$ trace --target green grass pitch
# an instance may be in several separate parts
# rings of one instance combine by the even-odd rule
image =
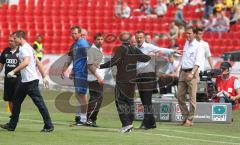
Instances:
[[[55,125],[55,130],[51,133],[39,133],[43,126],[43,122],[39,113],[29,97],[27,97],[22,106],[22,110],[17,128],[15,132],[10,132],[0,129],[0,145],[236,145],[240,144],[240,111],[234,112],[234,122],[231,124],[218,124],[196,123],[191,127],[186,127],[178,126],[174,123],[166,122],[157,122],[157,128],[152,130],[142,130],[136,129],[140,126],[140,121],[135,121],[134,124],[135,129],[130,134],[120,134],[118,131],[121,125],[118,117],[114,103],[109,104],[101,109],[99,114],[97,123],[101,127],[97,128],[94,128],[82,126],[76,126],[72,127],[68,126],[74,121],[74,113],[63,113],[57,110],[54,101],[59,92],[53,91],[43,91],[42,93],[44,97],[53,121]],[[6,112],[6,103],[0,98],[0,124],[6,123],[9,119],[9,113]],[[109,94],[105,94],[105,99],[113,96]],[[71,103],[76,103],[74,96]]]

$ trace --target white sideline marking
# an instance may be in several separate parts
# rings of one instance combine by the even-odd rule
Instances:
[[[236,139],[240,139],[240,137],[234,136],[221,135],[217,134],[202,133],[190,132],[186,131],[174,130],[170,129],[172,130],[168,129],[159,127],[161,128],[155,130],[164,131],[174,132],[183,133],[189,134],[204,135],[209,136],[224,137]]]
[[[133,133],[143,134],[150,135],[160,136],[165,137],[172,138],[176,138],[188,140],[199,141],[211,143],[229,144],[235,145],[239,145],[239,143],[232,142],[216,141],[210,140],[200,139],[185,137],[170,135],[162,134],[150,133],[144,132],[134,131]],[[111,131],[118,131],[118,129],[110,128],[103,128],[99,127],[96,129],[99,129]],[[27,121],[36,122],[43,123],[43,121],[39,120],[26,119],[22,119],[20,120]],[[53,124],[65,125],[69,125],[68,123],[60,122],[53,122]],[[9,118],[7,117],[0,117],[1,118]],[[188,132],[191,133],[193,132]],[[211,134],[214,135],[216,134]],[[169,131],[171,131],[170,129]],[[174,131],[176,131],[175,129]],[[179,132],[181,132],[180,130]]]
[[[160,134],[149,133],[143,132],[135,132],[138,133],[142,133],[147,135],[151,135],[152,136],[153,135],[167,137],[172,138],[176,138],[188,140],[199,141],[211,143],[216,143],[223,144],[227,145],[225,144],[239,145],[239,143],[231,142],[216,141],[211,140],[199,139],[193,138],[183,137],[170,135]]]
[[[44,102],[55,102],[55,100],[44,100]],[[2,100],[0,100],[0,102],[5,102],[8,103],[6,101]],[[28,101],[33,101],[31,100],[30,100]]]

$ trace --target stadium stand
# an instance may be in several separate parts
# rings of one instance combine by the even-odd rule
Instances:
[[[114,8],[115,0],[38,0],[35,4],[35,0],[19,0],[19,5],[11,5],[3,4],[0,8],[0,45],[2,50],[7,44],[7,38],[10,33],[18,29],[27,30],[28,40],[32,43],[37,33],[38,33],[44,36],[44,40],[45,52],[49,54],[58,54],[67,52],[68,49],[71,42],[71,39],[69,30],[72,25],[78,25],[89,30],[89,38],[91,42],[95,32],[102,32],[108,35],[107,39],[114,39],[112,34],[117,35],[123,31],[128,31],[132,33],[139,29],[141,29],[152,35],[161,33],[164,34],[168,33],[169,28],[169,24],[173,21],[175,13],[177,9],[174,5],[168,5],[168,9],[167,13],[164,17],[155,19],[147,19],[139,18],[142,12],[133,11],[131,19],[120,19],[114,15]],[[240,37],[240,22],[231,26],[230,32],[224,32],[220,37],[219,33],[213,32],[205,32],[205,39],[209,42],[211,50],[214,56],[220,56],[223,52],[235,50],[240,50],[240,43],[238,40]],[[190,21],[199,20],[203,15],[203,11],[198,11],[205,6],[199,4],[194,6],[186,5],[183,9],[183,13],[186,20],[192,20]],[[112,42],[109,41],[103,46],[105,54],[111,54],[111,49],[120,42],[116,41]],[[138,8],[140,4],[140,1],[135,1],[127,0],[132,9]],[[157,43],[165,48],[169,45],[169,40],[161,40]],[[178,40],[179,48],[183,47],[184,41],[182,38]],[[157,2],[152,0],[151,3],[153,5]]]

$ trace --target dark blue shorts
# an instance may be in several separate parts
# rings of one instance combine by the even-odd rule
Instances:
[[[75,92],[78,94],[87,94],[88,85],[87,78],[87,74],[81,73],[77,73],[79,74],[75,74],[74,81]]]

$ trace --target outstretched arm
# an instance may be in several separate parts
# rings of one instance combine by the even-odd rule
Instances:
[[[115,53],[115,54],[111,59],[111,60],[105,63],[100,65],[100,69],[107,68],[111,67],[115,65],[121,60],[122,56],[122,55],[124,52],[122,47],[117,48],[117,51]]]
[[[135,50],[137,57],[137,61],[144,62],[146,62],[150,60],[152,58],[150,56],[146,55],[143,53],[142,52],[142,51],[136,48],[136,52]]]

